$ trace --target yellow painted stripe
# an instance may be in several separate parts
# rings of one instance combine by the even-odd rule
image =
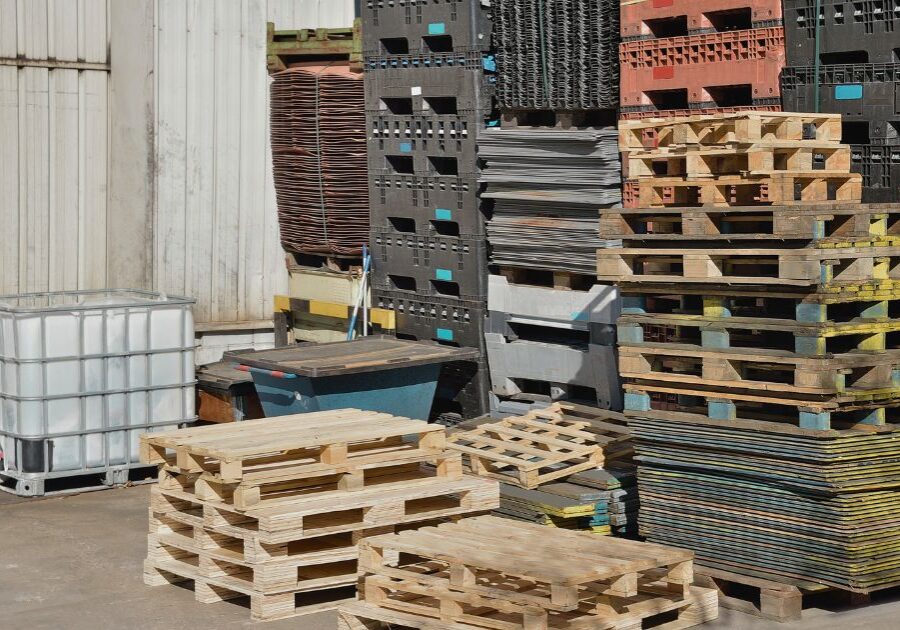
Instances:
[[[290,312],[290,298],[287,296],[276,295],[274,298],[274,310],[277,312],[281,311],[284,312]]]
[[[349,319],[351,310],[348,306],[344,305],[315,301],[309,301],[309,314],[330,317],[341,319]]]

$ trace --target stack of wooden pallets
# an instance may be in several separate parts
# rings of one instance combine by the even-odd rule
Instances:
[[[618,283],[625,299],[618,328],[621,377],[625,383],[625,411],[635,435],[641,498],[641,533],[654,542],[681,544],[696,551],[698,563],[743,584],[759,587],[760,579],[808,590],[824,585],[864,594],[900,582],[900,556],[894,548],[899,524],[891,511],[898,482],[892,463],[900,454],[895,411],[900,403],[900,322],[897,318],[900,205],[860,205],[857,179],[851,176],[838,140],[839,118],[822,115],[760,113],[623,124],[622,150],[631,152],[640,139],[659,148],[633,153],[632,173],[663,172],[637,180],[641,207],[605,214],[599,223],[602,237],[623,239],[621,250],[599,250],[599,277]],[[669,189],[669,172],[689,167],[679,180],[719,188],[717,170],[739,164],[735,190],[719,195],[702,194],[689,199]],[[777,174],[791,183],[788,197],[759,194],[777,179],[758,164],[770,158],[777,164],[803,163],[804,174]],[[823,168],[807,173],[818,182],[811,195],[803,182],[810,162]],[[753,196],[740,193],[744,181],[756,186]]]
[[[487,516],[418,530],[369,538],[360,544],[360,601],[340,607],[338,628],[342,630],[357,630],[396,627],[424,628],[563,630],[582,628],[637,630],[652,618],[665,614],[670,629],[687,628],[717,618],[718,610],[716,590],[693,586],[692,553],[645,543],[592,536],[586,533],[557,530],[551,536],[540,526]]]
[[[625,207],[644,208],[678,205],[738,205],[758,203],[787,204],[795,201],[814,202],[832,200],[852,201],[861,199],[862,175],[850,173],[850,146],[841,144],[841,116],[832,114],[803,114],[772,112],[747,112],[677,118],[656,118],[620,122],[620,140],[626,180],[624,198]]]
[[[473,474],[502,481],[500,506],[495,514],[514,519],[560,528],[591,531],[598,534],[633,533],[637,506],[626,501],[634,496],[623,490],[617,477],[627,478],[631,463],[632,449],[629,432],[622,414],[568,403],[556,403],[545,409],[532,411],[524,415],[479,424],[473,428],[450,434],[448,448],[461,452],[466,470]]]
[[[145,566],[145,582],[151,586],[193,580],[197,600],[205,603],[249,596],[253,619],[268,620],[335,607],[339,601],[353,596],[357,570],[357,542],[364,537],[490,511],[498,506],[498,483],[463,475],[460,454],[447,450],[444,428],[386,414],[348,409],[142,435],[140,452],[144,463],[159,465],[159,483],[151,493],[149,551]]]

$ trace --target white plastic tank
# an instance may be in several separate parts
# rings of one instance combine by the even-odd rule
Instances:
[[[4,454],[2,474],[17,479],[63,476],[138,465],[138,437],[141,433],[194,420],[194,327],[190,299],[134,290],[46,293],[0,297],[0,447]]]

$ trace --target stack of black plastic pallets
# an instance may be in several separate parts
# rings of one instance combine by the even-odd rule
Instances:
[[[395,311],[398,337],[483,349],[487,275],[485,211],[479,198],[477,137],[492,116],[493,82],[490,3],[479,0],[418,1],[414,0],[368,0],[363,6],[371,232],[370,242],[373,256],[373,306]],[[446,365],[440,381],[433,415],[445,420],[479,416],[486,412],[489,388],[484,360]]]
[[[864,175],[863,200],[867,202],[900,201],[900,30],[900,0],[845,2],[841,0],[819,0],[819,17],[816,21],[816,0],[784,0],[784,17],[788,66],[782,74],[782,91],[785,111],[817,111],[842,114],[844,121],[843,142],[852,146],[853,171]]]

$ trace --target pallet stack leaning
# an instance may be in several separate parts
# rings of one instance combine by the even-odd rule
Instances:
[[[593,628],[637,630],[659,618],[667,619],[665,627],[675,630],[701,624],[718,618],[717,591],[693,585],[692,553],[650,544],[593,536],[585,532],[554,531],[550,536],[542,526],[485,516],[409,532],[373,537],[360,543],[360,601],[339,608],[339,630],[370,630],[397,627],[424,629],[453,628],[529,629],[534,630]]]
[[[461,452],[465,469],[472,474],[501,481],[500,507],[494,513],[507,518],[559,528],[585,530],[599,535],[636,536],[637,501],[630,434],[623,414],[579,405],[556,403],[545,409],[533,410],[521,416],[510,417],[497,421],[478,421],[462,425],[449,436],[448,448]]]
[[[672,0],[665,2],[645,0],[622,0],[620,24],[623,41],[620,48],[621,76],[621,114],[626,119],[746,110],[779,110],[781,105],[779,79],[784,64],[785,50],[781,0],[713,0],[702,2],[691,0]]]
[[[616,288],[599,284],[594,273],[596,250],[611,244],[598,238],[596,213],[621,205],[621,174],[615,127],[618,92],[618,0],[587,2],[580,0],[551,8],[535,0],[518,0],[498,6],[495,39],[498,52],[498,104],[501,114],[500,128],[488,130],[479,142],[479,153],[484,161],[481,182],[494,210],[487,226],[492,276],[488,279],[488,325],[485,337],[491,376],[492,413],[497,416],[553,400],[576,401],[620,411],[621,395],[615,360],[615,322],[621,308]]]
[[[900,201],[900,103],[896,96],[900,87],[900,59],[898,55],[897,27],[900,22],[900,0],[846,3],[838,0],[784,0],[787,52],[787,64],[782,77],[784,109],[795,111],[822,111],[842,114],[844,122],[843,141],[853,146],[853,171],[864,175],[863,201],[882,202]],[[814,17],[818,7],[819,18]]]
[[[625,412],[634,435],[641,502],[640,531],[649,541],[692,548],[708,580],[725,588],[736,584],[760,590],[760,615],[781,620],[800,617],[804,593],[830,588],[862,595],[900,583],[900,553],[896,552],[897,458],[895,411],[900,395],[896,379],[898,365],[895,258],[900,252],[896,228],[900,210],[895,204],[860,205],[861,175],[850,174],[849,147],[840,144],[840,118],[835,114],[756,113],[622,123],[622,148],[629,156],[640,205],[601,220],[601,235],[624,240],[622,249],[599,252],[599,277],[619,283],[625,302],[619,325],[620,372],[625,382]],[[641,140],[653,139],[653,149],[640,149]]]
[[[249,596],[252,618],[259,620],[277,619],[329,609],[353,596],[357,572],[357,543],[363,538],[490,511],[498,506],[497,482],[463,476],[460,455],[447,449],[444,428],[386,414],[348,409],[148,434],[141,436],[142,462],[159,465],[159,483],[151,491],[149,549],[144,568],[145,583],[154,586],[193,580],[197,601],[209,603]]]
[[[487,263],[484,221],[486,212],[479,197],[477,139],[492,117],[493,68],[490,3],[479,0],[456,0],[434,3],[369,1],[363,7],[366,104],[371,229],[370,240],[373,259],[372,306],[394,312],[397,335],[408,339],[427,340],[483,350]],[[478,361],[446,366],[440,384],[433,414],[449,421],[479,416],[487,411],[487,372],[484,357]]]

